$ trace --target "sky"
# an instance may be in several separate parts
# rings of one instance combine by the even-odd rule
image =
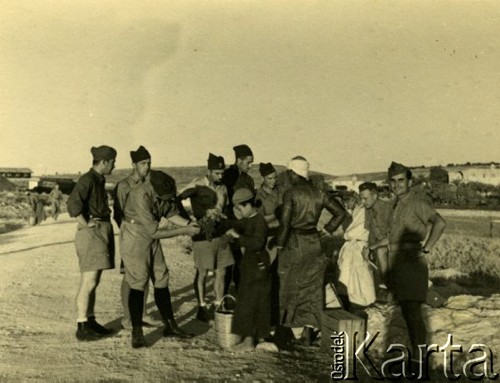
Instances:
[[[431,1],[281,0],[129,1],[48,1],[0,0],[0,167],[30,167],[36,174],[86,171],[91,165],[90,147],[107,144],[118,150],[117,168],[130,167],[129,151],[143,144],[152,154],[153,166],[205,165],[209,152],[224,156],[227,165],[234,161],[233,146],[246,142],[253,150],[256,163],[269,162],[285,165],[291,157],[301,154],[309,160],[312,169],[335,175],[386,170],[392,160],[411,166],[454,163],[500,161],[500,1]]]

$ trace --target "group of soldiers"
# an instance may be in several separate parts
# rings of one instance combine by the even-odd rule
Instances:
[[[179,235],[187,235],[193,238],[193,253],[195,269],[194,288],[198,305],[196,320],[208,322],[229,290],[253,289],[249,284],[241,283],[242,261],[246,254],[266,255],[259,265],[265,265],[271,291],[255,290],[255,294],[263,294],[268,306],[260,316],[275,328],[274,339],[293,333],[292,341],[311,345],[320,328],[320,314],[324,307],[325,236],[330,237],[349,215],[344,204],[329,193],[310,182],[308,161],[303,156],[296,156],[289,161],[287,170],[279,174],[271,163],[260,163],[259,167],[262,183],[258,190],[248,172],[254,160],[252,150],[246,145],[234,146],[235,162],[227,168],[222,157],[209,153],[206,176],[194,180],[178,193],[175,180],[164,172],[151,169],[151,155],[143,146],[130,153],[134,172],[116,185],[112,215],[120,229],[120,251],[124,275],[121,292],[124,311],[122,327],[132,330],[132,348],[147,347],[142,327],[151,322],[145,311],[149,281],[153,284],[155,302],[164,324],[163,335],[185,338],[194,336],[179,327],[175,320],[168,283],[169,275],[160,240]],[[361,235],[361,247],[353,247],[365,260],[374,259],[380,272],[382,283],[388,287],[400,304],[414,350],[425,342],[426,332],[420,305],[425,301],[428,285],[428,271],[425,255],[431,251],[444,230],[445,222],[430,205],[411,192],[411,170],[400,164],[392,163],[388,172],[389,185],[395,198],[387,202],[377,197],[377,186],[368,182],[360,186],[358,209],[352,209],[352,223],[345,229],[346,243]],[[96,340],[113,332],[96,322],[94,310],[97,288],[103,270],[114,268],[114,240],[111,214],[105,189],[105,176],[112,173],[117,153],[109,146],[92,147],[93,165],[79,180],[68,200],[68,213],[79,221],[75,241],[81,274],[77,300],[78,322],[76,336],[78,340]],[[243,241],[238,241],[235,222],[242,218],[246,201],[251,201],[248,211],[262,215],[267,237],[264,251],[249,252]],[[208,306],[206,290],[207,275],[214,271],[214,302]],[[348,296],[353,306],[368,299],[357,300],[347,281]],[[329,221],[319,228],[320,216],[325,208],[331,215]],[[248,338],[258,329],[244,326]],[[261,298],[238,294],[251,302]]]
[[[28,200],[31,210],[30,214],[31,220],[31,224],[34,226],[42,223],[47,217],[45,210],[46,204],[50,206],[50,215],[56,222],[61,212],[61,204],[63,200],[63,194],[60,190],[58,184],[55,184],[53,188],[47,198],[44,193],[40,194],[34,190],[27,192]]]

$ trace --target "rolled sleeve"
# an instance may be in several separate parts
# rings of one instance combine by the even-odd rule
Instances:
[[[431,218],[437,214],[436,210],[430,205],[426,202],[421,200],[417,202],[417,205],[415,210],[416,214],[421,221],[426,224],[431,220]]]

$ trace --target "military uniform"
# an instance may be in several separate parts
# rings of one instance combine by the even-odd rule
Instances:
[[[63,199],[63,195],[61,191],[59,189],[53,188],[49,194],[49,198],[51,202],[52,208],[52,216],[55,221],[58,217],[61,212],[61,202]]]
[[[280,203],[278,190],[276,188],[271,191],[266,190],[261,186],[256,193],[256,200],[260,200],[262,204],[260,212],[265,216],[267,216],[271,214],[275,214],[276,209]]]
[[[368,245],[372,246],[386,239],[389,229],[389,225],[392,211],[390,202],[377,198],[371,208],[366,209],[365,218],[366,227],[369,232]],[[375,258],[378,265],[379,276],[380,280],[379,283],[381,287],[386,287],[389,283],[386,278],[388,257],[388,250],[387,246],[378,246],[374,251],[376,256]]]
[[[132,289],[143,291],[148,282],[151,273],[152,273],[155,288],[164,288],[168,286],[168,269],[165,262],[160,240],[150,237],[157,231],[162,217],[169,218],[179,213],[176,207],[166,202],[158,200],[152,185],[147,181],[130,191],[124,210],[124,215],[120,232],[120,251],[125,267],[125,279]]]
[[[68,199],[67,206],[70,217],[77,217],[81,215],[88,221],[95,221],[96,225],[91,227],[85,226],[80,223],[78,225],[75,240],[76,251],[79,259],[80,269],[81,272],[101,270],[114,268],[114,237],[113,228],[110,221],[110,215],[111,211],[109,208],[107,194],[105,190],[105,177],[91,168],[88,172],[81,176]]]
[[[237,165],[233,164],[226,169],[223,176],[222,183],[226,186],[228,194],[228,202],[226,213],[227,211],[228,216],[234,217],[233,209],[233,205],[231,201],[235,191],[242,188],[245,188],[255,193],[255,183],[252,177],[246,173],[242,172],[238,169]]]
[[[389,256],[392,265],[388,271],[391,289],[398,301],[410,300],[425,301],[428,289],[428,266],[425,256],[422,252],[422,243],[427,235],[427,225],[431,217],[437,214],[434,208],[411,191],[392,201],[391,208],[392,214],[390,222],[388,237],[389,241]]]
[[[116,186],[114,190],[113,217],[118,226],[120,228],[123,220],[123,210],[129,194],[131,190],[140,185],[144,182],[144,179],[140,177],[135,174],[131,174],[119,182]]]
[[[381,241],[387,237],[391,215],[391,202],[382,200],[379,198],[377,198],[374,204],[370,209],[366,209],[366,227],[369,231],[369,245],[372,245],[376,243]]]
[[[227,241],[221,240],[221,236],[228,230],[221,222],[214,222],[209,234],[206,229],[193,237],[193,249],[194,261],[196,268],[208,270],[219,269],[232,265],[234,261],[232,253]],[[228,204],[228,195],[226,186],[222,184],[213,186],[210,183],[208,177],[204,177],[193,180],[179,195],[179,199],[190,199],[193,212],[195,219],[201,221],[206,217],[206,211],[210,209],[217,209],[222,212]]]
[[[67,206],[69,215],[76,218],[78,222],[77,231],[75,237],[75,245],[81,274],[80,283],[76,299],[76,303],[78,315],[76,336],[79,341],[89,341],[98,339],[102,336],[111,334],[113,330],[105,328],[96,321],[94,311],[96,299],[96,290],[99,284],[102,270],[114,268],[114,241],[113,228],[110,221],[110,210],[107,197],[104,174],[112,174],[117,153],[115,149],[105,145],[97,147],[92,147],[93,167],[79,179],[68,199]]]

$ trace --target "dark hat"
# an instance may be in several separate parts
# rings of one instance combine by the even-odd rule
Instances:
[[[375,183],[371,182],[365,182],[360,185],[359,186],[359,191],[360,193],[365,190],[376,191],[377,191],[377,186]]]
[[[262,177],[265,177],[275,172],[276,172],[276,170],[271,163],[260,163],[259,166],[259,171]]]
[[[93,147],[91,148],[91,152],[94,161],[99,161],[104,160],[108,161],[116,158],[117,154],[116,150],[114,148],[104,145],[97,147]]]
[[[136,151],[130,151],[130,155],[133,163],[137,163],[144,160],[151,159],[151,156],[147,149],[145,148],[141,145]]]
[[[392,162],[388,170],[388,177],[391,178],[396,175],[402,174],[406,174],[407,178],[411,178],[412,174],[411,170],[407,167],[401,164],[394,162]]]
[[[341,198],[344,200],[347,200],[356,196],[356,193],[354,191],[350,190],[346,190],[341,194]]]
[[[208,166],[207,166],[209,170],[224,170],[225,168],[224,158],[221,156],[217,156],[209,152],[209,156],[207,162],[208,162]]]
[[[233,205],[236,205],[242,202],[244,202],[250,200],[254,198],[254,195],[249,189],[245,188],[241,188],[236,190],[232,198]]]
[[[171,198],[176,196],[176,185],[175,181],[172,177],[165,173],[161,171],[155,170],[151,170],[149,176],[149,180],[160,199],[167,200]]]
[[[236,158],[243,158],[249,156],[253,156],[252,149],[251,151],[250,147],[244,144],[243,144],[241,145],[240,145],[233,147],[233,149],[235,153]]]

